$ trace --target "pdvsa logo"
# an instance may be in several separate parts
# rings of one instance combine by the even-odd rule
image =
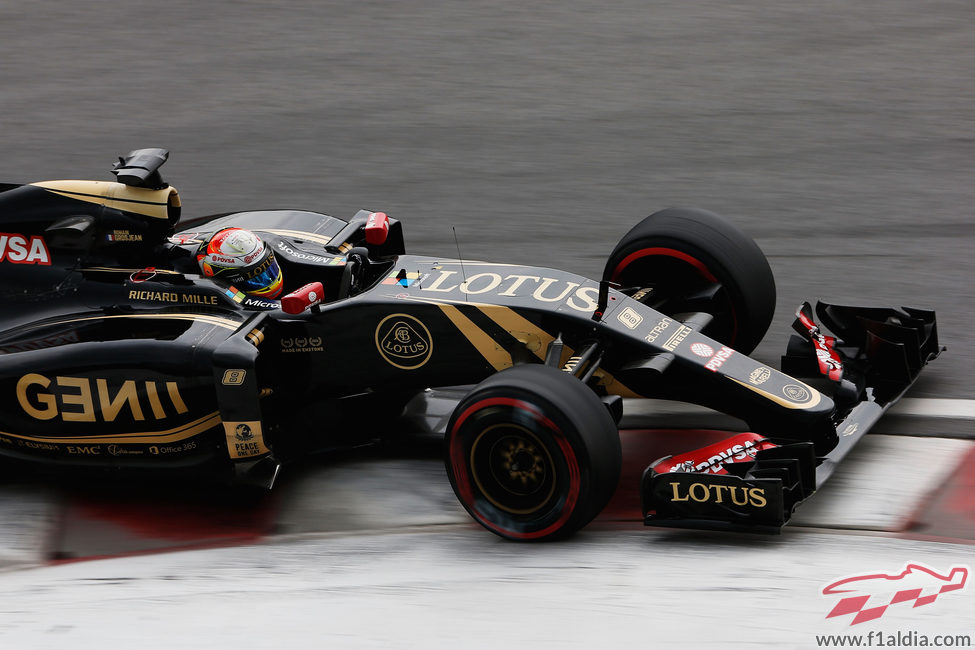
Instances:
[[[429,359],[432,354],[433,342],[430,332],[422,322],[411,316],[404,314],[393,314],[383,319],[377,327],[375,337],[377,348],[382,357],[390,364],[401,369],[410,370],[423,366]]]
[[[954,566],[943,573],[919,563],[908,563],[900,572],[890,573],[877,572],[851,576],[834,581],[822,589],[822,595],[827,598],[835,596],[840,597],[825,618],[852,616],[850,626],[881,618],[891,607],[910,607],[915,608],[935,603],[939,597],[952,592],[960,592],[966,588],[970,567],[963,565]]]
[[[15,264],[27,264],[50,265],[50,255],[44,239],[40,236],[27,236],[15,233],[0,233],[0,262],[7,262]]]

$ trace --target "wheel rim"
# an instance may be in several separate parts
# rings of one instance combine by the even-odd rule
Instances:
[[[581,474],[574,450],[557,425],[533,405],[522,400],[506,397],[488,397],[466,407],[450,429],[448,448],[452,484],[461,502],[472,516],[485,527],[505,537],[525,540],[543,538],[558,532],[572,516],[580,497]],[[521,460],[516,468],[504,466],[513,459]],[[525,484],[520,483],[523,475],[527,478]]]
[[[486,428],[479,433],[471,447],[470,462],[472,477],[479,491],[492,505],[505,512],[516,515],[527,515],[544,508],[550,501],[555,491],[557,480],[555,464],[549,451],[538,438],[523,426],[511,424],[496,424]]]

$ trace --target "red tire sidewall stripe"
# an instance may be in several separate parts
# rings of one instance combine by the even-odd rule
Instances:
[[[658,255],[676,258],[689,264],[696,268],[703,277],[712,282],[717,282],[717,278],[713,275],[705,264],[696,258],[686,253],[675,249],[660,247],[652,247],[638,250],[626,256],[617,266],[614,270],[611,279],[614,282],[618,280],[620,275],[626,267],[634,261],[641,258],[654,255]]]
[[[626,256],[617,266],[612,273],[611,280],[616,282],[625,268],[635,261],[644,257],[659,255],[675,258],[685,262],[697,269],[701,276],[711,282],[718,282],[717,278],[702,261],[686,253],[675,249],[660,247],[653,247],[638,250]],[[732,302],[730,305],[733,324],[730,345],[734,344],[737,339],[738,325],[738,318],[735,312],[735,307]]]
[[[544,537],[558,531],[571,516],[578,501],[581,488],[581,474],[576,456],[571,445],[557,425],[532,405],[524,401],[505,397],[496,397],[479,400],[464,410],[455,422],[450,432],[449,454],[456,485],[461,498],[478,520],[486,526],[506,536],[519,539],[534,539]],[[465,451],[457,432],[465,420],[475,412],[486,407],[498,405],[507,406],[530,412],[534,419],[554,433],[569,470],[569,490],[558,520],[544,529],[529,533],[513,531],[500,527],[489,520],[477,509],[466,467]]]

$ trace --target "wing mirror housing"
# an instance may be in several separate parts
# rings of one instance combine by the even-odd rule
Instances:
[[[369,215],[364,228],[366,241],[370,245],[379,246],[385,243],[389,232],[389,218],[384,212],[374,212]]]
[[[321,303],[324,297],[324,288],[322,282],[314,282],[306,285],[297,290],[286,295],[281,300],[281,309],[286,313],[294,315],[300,314],[311,307]]]

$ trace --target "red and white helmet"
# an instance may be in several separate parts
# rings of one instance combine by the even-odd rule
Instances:
[[[209,240],[200,246],[197,253],[197,260],[204,275],[227,281],[246,294],[271,299],[278,297],[283,289],[283,276],[273,253],[256,234],[248,230],[233,227],[220,230],[213,234]]]

